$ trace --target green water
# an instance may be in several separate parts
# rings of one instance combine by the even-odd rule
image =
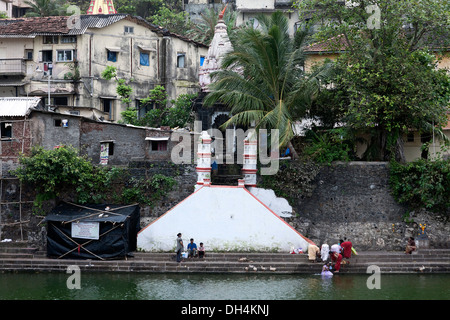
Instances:
[[[68,289],[67,282],[70,274],[62,273],[1,273],[0,278],[0,300],[137,300],[297,300],[341,299],[348,300],[413,300],[417,299],[450,300],[450,274],[381,274],[380,289],[370,289],[366,286],[369,275],[356,275],[342,274],[329,278],[323,278],[319,275],[281,275],[201,274],[153,274],[81,273],[80,278],[80,289]]]

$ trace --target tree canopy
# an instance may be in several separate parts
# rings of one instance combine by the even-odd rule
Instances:
[[[340,87],[340,106],[343,110],[345,123],[350,127],[368,132],[371,137],[368,150],[372,159],[387,160],[394,157],[399,160],[403,160],[401,135],[409,129],[416,129],[423,132],[431,131],[435,125],[437,131],[447,120],[446,114],[450,97],[450,80],[445,70],[438,70],[439,49],[448,48],[450,2],[446,0],[430,0],[426,1],[412,0],[401,1],[389,0],[370,0],[355,2],[348,1],[340,2],[333,0],[307,0],[294,3],[303,18],[312,13],[310,23],[321,25],[315,37],[316,41],[325,41],[330,51],[340,52],[335,64],[336,70],[340,70],[332,81],[335,87]]]

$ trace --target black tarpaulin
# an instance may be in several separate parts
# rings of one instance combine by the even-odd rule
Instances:
[[[82,206],[68,203],[64,203],[56,207],[44,220],[47,224],[47,255],[51,257],[78,259],[112,259],[123,258],[129,253],[136,250],[137,234],[139,230],[140,211],[138,205],[88,205]],[[80,232],[80,225],[92,227],[86,233]]]

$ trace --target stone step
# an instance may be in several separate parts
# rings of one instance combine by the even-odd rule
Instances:
[[[199,272],[212,273],[216,272],[229,273],[320,273],[323,263],[319,262],[313,263],[309,262],[306,254],[270,253],[222,253],[214,252],[208,253],[204,259],[186,259],[180,263],[174,262],[175,253],[156,253],[134,252],[132,257],[121,260],[92,260],[58,259],[46,257],[45,252],[35,250],[31,252],[26,251],[28,247],[23,247],[24,252],[0,252],[0,270],[7,271],[66,271],[68,265],[77,265],[84,271],[107,272],[111,271],[124,272]],[[401,252],[362,252],[358,255],[351,258],[349,264],[342,266],[341,273],[367,273],[368,266],[375,265],[381,268],[381,272],[392,273],[427,272],[450,272],[450,250],[432,250],[422,251],[409,256]],[[251,265],[255,266],[258,271],[253,271]],[[271,271],[271,267],[277,270]],[[246,261],[241,260],[246,257]]]
[[[249,273],[309,273],[318,274],[321,270],[321,264],[274,263],[270,264],[262,264],[266,269],[261,268],[261,265],[256,265],[257,271],[240,264],[234,263],[158,263],[135,262],[99,261],[69,260],[54,260],[48,259],[39,261],[39,259],[23,261],[7,259],[0,264],[0,270],[19,270],[52,271],[66,271],[68,265],[78,265],[82,271],[97,272],[101,271],[106,272],[110,271],[127,272],[212,272]],[[401,273],[412,272],[419,272],[419,268],[423,268],[422,272],[450,272],[450,263],[437,263],[431,262],[427,264],[417,263],[407,265],[400,263],[385,263],[377,264],[380,268],[382,272],[397,272]],[[341,273],[367,273],[367,266],[363,265],[346,265],[341,268]],[[277,269],[271,271],[271,267]]]

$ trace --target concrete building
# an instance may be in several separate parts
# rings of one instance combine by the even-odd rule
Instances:
[[[122,102],[116,91],[117,81],[102,79],[101,74],[107,66],[117,67],[117,77],[125,79],[132,89],[130,106],[141,108],[140,100],[148,96],[150,90],[156,85],[164,85],[170,99],[175,99],[179,94],[199,92],[198,75],[201,57],[205,56],[208,48],[202,44],[172,33],[167,30],[149,23],[142,18],[123,14],[103,15],[92,15],[43,17],[0,20],[0,96],[7,97],[37,96],[44,98],[44,104],[57,112],[113,121],[120,120],[122,111],[128,106]]]
[[[30,7],[26,2],[25,4],[25,0],[0,0],[0,12],[2,12],[6,14],[9,18],[13,18],[22,17]]]

